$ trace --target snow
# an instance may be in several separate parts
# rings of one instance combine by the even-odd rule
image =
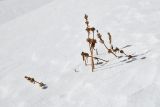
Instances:
[[[159,52],[160,38],[159,34],[160,16],[159,0],[111,0],[76,0],[78,1],[70,0],[57,0],[53,1],[49,0],[34,0],[34,3],[29,0],[2,0],[0,3],[0,27],[0,94],[0,104],[4,107],[68,107],[160,107],[160,79],[159,67],[160,61],[158,60],[160,57]],[[137,60],[129,63],[121,62],[123,59],[117,60],[110,55],[105,55],[104,46],[98,45],[101,55],[104,59],[108,58],[113,59],[109,63],[99,67],[93,73],[90,66],[86,67],[82,61],[81,52],[88,50],[88,44],[86,42],[87,34],[85,30],[84,17],[83,19],[85,13],[89,15],[89,22],[102,33],[103,37],[107,39],[107,32],[111,32],[113,38],[113,42],[116,46],[123,47],[127,45],[132,45],[123,50],[129,53],[139,55]],[[25,75],[33,77],[38,81],[47,84],[48,88],[46,89],[41,89],[40,87],[29,82],[24,77]],[[141,59],[141,57],[146,57],[145,59]],[[3,12],[7,13],[5,16]]]
[[[0,0],[0,24],[2,24],[7,23],[7,22],[16,18],[31,11],[33,11],[38,8],[42,7],[42,6],[47,4],[51,2],[52,1],[54,0]]]

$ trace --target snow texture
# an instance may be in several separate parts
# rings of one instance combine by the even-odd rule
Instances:
[[[160,13],[159,0],[78,0],[1,0],[0,3],[0,85],[0,105],[3,107],[160,107],[160,60],[159,62],[160,54]],[[105,39],[107,36],[107,32],[111,32],[113,39],[113,44],[120,47],[129,46],[123,49],[128,53],[138,55],[136,60],[131,62],[126,63],[123,58],[118,60],[117,60],[110,55],[105,54],[104,47],[98,44],[99,51],[104,59],[108,58],[112,59],[110,62],[101,66],[97,66],[96,72],[91,72],[91,66],[85,66],[80,55],[82,51],[90,50],[86,41],[87,33],[85,30],[84,15],[85,13],[89,15],[89,22],[102,33]],[[44,89],[40,88],[40,87],[29,82],[24,77],[25,75],[33,77],[39,82],[43,82],[48,86]]]

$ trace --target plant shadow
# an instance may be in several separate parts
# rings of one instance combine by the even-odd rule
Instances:
[[[116,67],[124,65],[130,63],[134,62],[138,60],[143,60],[147,58],[146,55],[147,54],[151,51],[149,50],[145,52],[140,54],[135,55],[134,54],[132,58],[128,59],[128,57],[124,56],[119,58],[119,59],[116,60],[119,60],[120,59],[120,61],[111,63],[110,64],[108,63],[104,63],[100,65],[98,65],[100,66],[96,68],[95,71],[106,70],[107,69],[116,68]]]
[[[46,84],[40,88],[44,89],[47,89],[48,87]]]

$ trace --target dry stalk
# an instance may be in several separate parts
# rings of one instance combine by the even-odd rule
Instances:
[[[95,29],[96,28],[92,27],[89,26],[88,15],[85,14],[84,19],[85,19],[85,23],[87,27],[86,26],[86,30],[88,34],[87,42],[88,42],[91,56],[92,72],[93,72],[94,67],[95,68],[94,64],[94,60],[93,55],[94,57],[94,51],[93,53],[96,42],[96,39],[94,39],[94,33]],[[92,32],[92,36],[91,34]]]
[[[130,55],[127,55],[122,49],[120,50],[117,46],[114,50],[112,43],[112,37],[110,33],[108,31],[109,41],[109,42],[111,46],[112,51],[116,54],[116,52],[121,52],[119,53],[123,54],[129,58],[127,59],[130,59],[134,56]]]
[[[82,58],[85,63],[86,66],[87,64],[87,63],[89,55],[88,53],[83,52],[81,53],[82,57]]]
[[[43,86],[47,85],[41,82],[36,81],[34,78],[27,76],[23,77],[29,81],[29,82],[34,83],[32,84],[38,83],[40,87],[45,87]]]
[[[118,56],[111,50],[113,49],[109,49],[102,38],[102,36],[97,29],[97,36],[99,39],[101,44],[102,43],[104,45],[108,52],[109,53],[113,54],[116,58]],[[111,39],[110,38],[110,40],[111,40]]]
[[[83,62],[84,60],[86,65],[88,64],[86,63],[88,59],[88,57],[92,57],[93,56],[91,56],[87,53],[86,52],[82,52],[81,54],[83,59]],[[101,58],[95,57],[93,57],[93,58],[97,60],[97,59],[105,62],[110,62],[107,60],[105,60]]]

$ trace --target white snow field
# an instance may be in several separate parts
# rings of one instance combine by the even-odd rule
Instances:
[[[34,10],[43,6],[51,2],[52,1],[54,0],[0,0],[0,24],[3,24],[20,16]]]
[[[3,107],[160,107],[160,60],[159,62],[160,52],[160,1],[158,0],[55,0],[31,11],[34,7],[31,0],[20,0],[29,4],[29,2],[33,7],[27,9],[31,12],[27,12],[22,15],[13,16],[11,20],[6,20],[6,22],[0,25],[0,106]],[[102,33],[104,39],[107,41],[108,37],[107,33],[110,32],[113,38],[113,44],[119,47],[123,47],[128,45],[132,46],[123,49],[125,52],[130,54],[139,55],[137,60],[129,63],[123,62],[123,58],[118,60],[107,54],[104,47],[100,43],[96,44],[100,54],[99,57],[106,59],[110,59],[110,62],[102,66],[98,65],[94,72],[91,72],[91,66],[86,67],[82,61],[81,52],[84,51],[88,52],[88,45],[86,41],[87,36],[87,32],[85,31],[84,14],[88,14],[90,23]],[[33,77],[37,80],[45,83],[49,87],[46,89],[41,89],[40,87],[29,82],[23,77],[27,75]],[[0,3],[5,2],[9,3],[17,0],[2,0]],[[35,4],[43,1],[45,0],[36,0]],[[0,18],[0,24],[6,18]],[[5,10],[5,8],[0,7],[1,11]],[[20,10],[15,9],[14,14]],[[1,17],[4,13],[0,13]],[[140,58],[147,57],[144,59]],[[19,5],[17,1],[17,6]]]

